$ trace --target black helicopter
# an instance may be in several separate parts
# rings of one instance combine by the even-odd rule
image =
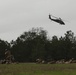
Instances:
[[[53,16],[49,14],[49,19],[58,23],[62,25],[66,25],[65,24],[62,20],[63,19],[59,18]],[[51,16],[55,18],[56,19],[51,18]]]

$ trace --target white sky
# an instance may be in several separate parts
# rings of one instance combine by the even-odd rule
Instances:
[[[55,35],[59,36],[63,36],[66,31],[71,30],[76,34],[76,28],[75,30],[76,26],[75,27],[76,23],[76,0],[0,0],[0,37],[1,39],[6,41],[6,39],[9,43],[11,40],[15,40],[18,37],[24,32],[28,30],[28,32],[31,28],[36,27],[34,28],[39,27],[43,27],[43,29],[48,31],[48,35],[51,36]],[[65,20],[66,25],[64,26],[59,25],[58,23],[52,22],[48,19],[48,17],[49,13],[57,17],[61,17],[64,21]]]

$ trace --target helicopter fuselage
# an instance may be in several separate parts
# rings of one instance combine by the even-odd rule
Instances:
[[[51,19],[51,20],[61,24],[61,25],[65,25],[65,24],[62,20],[56,19]]]
[[[62,20],[61,18],[53,19],[52,20],[51,15],[49,15],[49,19],[51,19],[51,20],[56,22],[62,25],[66,25],[65,24]]]

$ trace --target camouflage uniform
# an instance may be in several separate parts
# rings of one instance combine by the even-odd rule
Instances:
[[[11,63],[11,51],[6,49],[5,53],[5,57],[6,63]]]

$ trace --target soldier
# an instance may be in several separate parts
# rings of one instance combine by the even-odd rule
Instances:
[[[6,63],[11,63],[11,51],[6,49],[5,52],[5,57]]]

